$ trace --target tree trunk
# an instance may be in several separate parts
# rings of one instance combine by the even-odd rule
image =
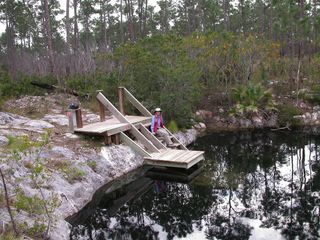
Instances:
[[[144,38],[147,34],[147,22],[148,6],[148,0],[145,0],[145,7],[144,12],[143,27],[143,36]]]
[[[241,30],[244,34],[246,33],[245,26],[245,13],[244,8],[245,10],[244,1],[245,0],[239,0],[239,10],[241,17]]]
[[[67,49],[69,52],[70,42],[70,23],[69,12],[70,4],[70,0],[66,0],[66,23],[65,21],[66,27],[66,38],[67,48],[69,49]]]
[[[79,36],[78,21],[78,17],[77,13],[78,1],[80,0],[73,0],[74,14],[74,51],[75,51],[79,50],[80,46]]]
[[[312,34],[313,36],[314,48],[313,53],[316,53],[317,51],[317,40],[316,42],[318,33],[316,26],[317,16],[317,9],[319,2],[319,0],[313,0],[312,13],[312,20],[313,30]]]
[[[228,31],[229,29],[229,24],[230,26],[229,19],[229,1],[231,0],[223,0],[223,8],[224,24],[224,29]]]
[[[120,22],[119,26],[120,32],[120,39],[121,43],[124,43],[124,38],[123,23],[123,11],[122,7],[123,9],[123,4],[122,0],[120,0],[120,10],[119,8],[120,12]]]
[[[46,25],[47,43],[47,44],[49,56],[49,65],[50,71],[53,75],[54,71],[54,59],[53,52],[52,35],[51,26],[49,9],[48,2],[48,0],[44,0],[45,19]]]
[[[130,0],[125,0],[126,5],[128,10],[128,12],[127,16],[129,37],[132,42],[135,41],[134,27],[133,22],[133,8],[132,1]]]

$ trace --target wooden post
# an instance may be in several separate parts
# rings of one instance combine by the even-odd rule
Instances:
[[[124,100],[124,87],[119,87],[118,89],[119,105],[120,112],[124,115],[125,115]]]
[[[76,120],[77,128],[82,128],[83,126],[82,116],[82,112],[80,108],[75,110],[76,116]]]
[[[112,144],[112,140],[111,136],[105,135],[104,136],[104,141],[106,145],[111,145]]]
[[[120,143],[120,134],[119,133],[112,136],[114,136],[114,141],[113,142],[117,145],[121,144]]]
[[[105,106],[97,99],[99,104],[99,108],[100,122],[106,121],[105,120],[106,113],[105,110]],[[97,94],[103,91],[101,90],[97,90],[97,92],[96,90]]]

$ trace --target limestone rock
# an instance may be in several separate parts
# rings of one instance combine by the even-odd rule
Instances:
[[[89,123],[99,122],[100,120],[100,119],[99,115],[91,113],[88,113],[90,114],[86,114],[84,117],[84,120],[88,122]]]
[[[51,124],[45,121],[41,120],[30,120],[23,124],[26,126],[31,127],[33,127],[39,129],[44,129],[53,128],[55,127]]]
[[[320,110],[320,106],[316,106],[314,107],[313,108],[314,113],[315,112],[319,112]]]
[[[175,134],[174,134],[177,139],[184,145],[186,146],[190,144],[195,141],[198,134],[198,131],[195,129],[190,129],[185,132],[181,132],[181,131]]]
[[[49,114],[46,114],[43,118],[43,120],[63,126],[68,126],[69,124],[69,122],[67,116],[62,114],[57,114],[53,115]]]
[[[64,136],[71,139],[79,139],[80,137],[80,136],[75,134],[69,133],[65,133]]]
[[[0,146],[4,146],[8,145],[9,141],[9,139],[7,137],[3,136],[0,135]]]
[[[201,118],[205,120],[206,119],[208,119],[212,118],[213,114],[211,111],[203,110],[198,110],[196,113],[196,115],[201,117]]]
[[[254,116],[252,119],[252,122],[254,126],[255,127],[260,128],[258,127],[263,127],[263,121],[262,117],[258,116]]]
[[[251,128],[253,126],[251,120],[247,119],[240,119],[239,123],[240,121],[240,126],[246,128]]]

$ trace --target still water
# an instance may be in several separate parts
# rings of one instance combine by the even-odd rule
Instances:
[[[151,170],[142,168],[110,183],[97,192],[92,202],[77,215],[69,220],[73,226],[70,239],[161,239],[193,239],[197,240],[208,239],[250,239],[254,240],[267,239],[320,239],[320,159],[320,137],[303,135],[298,133],[280,132],[240,132],[208,135],[198,139],[191,148],[205,151],[206,159],[201,168],[186,172]]]

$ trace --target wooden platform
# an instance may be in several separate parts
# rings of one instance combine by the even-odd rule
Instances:
[[[131,129],[131,124],[136,125],[140,124],[140,123],[148,127],[151,123],[151,117],[139,116],[133,116],[127,115],[125,116],[130,123],[121,123],[118,119],[113,116],[110,118],[102,122],[99,122],[86,125],[81,128],[75,128],[74,131],[76,133],[81,133],[95,135],[105,135],[110,136],[121,132],[126,131]]]
[[[119,91],[119,101],[120,111],[103,95],[101,91],[98,91],[97,98],[99,104],[100,122],[84,125],[82,123],[81,110],[75,111],[76,128],[74,128],[74,115],[68,115],[69,117],[70,128],[73,132],[88,135],[99,135],[104,137],[105,143],[109,145],[113,143],[117,144],[124,143],[129,146],[144,158],[146,164],[155,166],[179,168],[188,169],[204,159],[204,152],[200,151],[189,151],[168,129],[164,128],[167,132],[173,143],[172,145],[177,149],[168,148],[153,134],[146,127],[151,125],[152,114],[126,89],[120,86]],[[144,116],[131,116],[125,114],[124,103],[124,97]],[[112,117],[106,119],[106,108],[112,113]]]
[[[182,168],[188,169],[204,159],[204,152],[202,151],[181,150],[173,149],[167,149],[165,150],[161,150],[161,152],[159,153],[152,153],[150,157],[148,156],[144,157],[145,163],[150,165],[157,166],[171,167]]]

